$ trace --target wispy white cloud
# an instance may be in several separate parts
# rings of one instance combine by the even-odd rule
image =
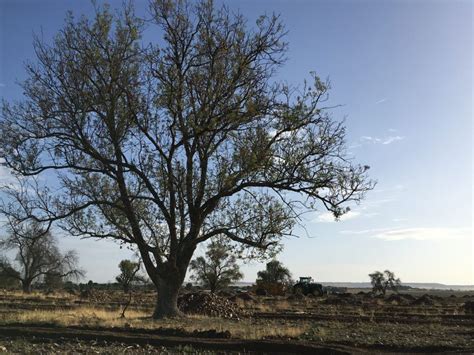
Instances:
[[[368,213],[364,213],[363,216],[367,218],[371,218],[377,216],[381,215],[380,214],[379,212],[366,212]]]
[[[5,87],[6,85],[4,83],[0,83],[0,87]]]
[[[360,139],[360,141],[364,142],[377,143],[381,143],[381,138],[374,137],[370,136],[361,136]]]
[[[389,241],[405,240],[409,239],[414,240],[448,240],[453,239],[468,238],[472,237],[472,232],[471,228],[409,228],[405,229],[398,229],[377,233],[373,237]]]
[[[4,165],[4,161],[1,157],[0,160],[0,186],[12,186],[16,184],[17,182],[13,175],[12,174],[9,168],[8,168]]]
[[[333,214],[330,211],[319,214],[315,219],[314,222],[329,223],[336,222]],[[339,219],[340,221],[344,221],[356,218],[356,217],[360,216],[360,212],[354,211],[350,211],[342,215]]]
[[[355,235],[360,235],[377,233],[390,230],[389,228],[377,228],[373,229],[357,230],[343,230],[339,232],[340,234]]]
[[[405,138],[402,136],[392,136],[385,138],[382,143],[383,144],[385,145],[390,144],[397,141],[403,140]]]
[[[386,193],[388,192],[393,193],[397,193],[402,191],[406,189],[406,186],[402,184],[396,184],[396,185],[380,188],[377,186],[373,191],[372,189],[371,194],[378,193]],[[392,198],[388,199],[386,199],[380,200],[383,202],[387,202],[395,200]]]
[[[363,143],[380,144],[387,145],[397,141],[403,140],[406,137],[397,135],[398,136],[388,136],[381,138],[382,137],[364,136],[360,137],[360,141]]]
[[[468,227],[457,227],[453,228],[441,227],[418,227],[416,228],[406,228],[384,229],[372,229],[356,231],[341,231],[341,234],[364,235],[374,238],[389,241],[412,240],[424,241],[433,240],[442,240],[463,239],[472,237],[472,229]]]
[[[363,218],[367,219],[382,215],[378,210],[381,205],[394,200],[395,199],[378,199],[380,200],[368,201],[365,202],[361,205],[356,205],[350,206],[351,210],[340,217],[338,221],[345,221],[354,219],[359,218]],[[331,212],[328,211],[317,214],[310,222],[323,223],[331,223],[336,222],[334,216]]]
[[[349,148],[350,149],[358,148],[364,145],[371,144],[377,144],[388,145],[398,141],[404,140],[405,136],[397,134],[398,130],[394,128],[389,128],[384,136],[375,136],[365,135],[360,137],[358,141],[353,143]]]
[[[387,101],[387,98],[383,98],[375,102],[376,106],[378,104],[384,103],[383,102]]]

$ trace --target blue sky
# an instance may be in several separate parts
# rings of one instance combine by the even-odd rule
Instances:
[[[331,103],[343,105],[332,111],[335,119],[345,118],[348,131],[348,146],[357,161],[371,165],[371,177],[379,181],[376,189],[368,194],[365,201],[339,222],[335,222],[321,210],[307,215],[298,239],[285,240],[285,249],[279,257],[291,270],[295,277],[309,275],[320,281],[366,281],[368,273],[378,269],[392,269],[403,281],[420,282],[440,282],[450,284],[474,284],[472,223],[473,211],[473,145],[472,141],[473,91],[473,6],[471,1],[368,1],[252,0],[230,1],[221,1],[234,10],[239,10],[252,22],[259,14],[279,13],[288,30],[289,60],[278,74],[278,78],[293,84],[301,83],[313,69],[323,78],[329,76],[332,83]],[[51,0],[1,0],[0,5],[0,96],[9,99],[21,98],[21,89],[14,83],[24,78],[23,61],[34,58],[31,34],[42,31],[45,39],[50,39],[62,25],[66,9],[71,9],[76,14],[92,14],[92,5],[89,1]],[[130,254],[112,243],[65,238],[60,241],[63,248],[76,248],[88,273],[86,278],[101,281],[113,280],[120,260]],[[255,263],[243,267],[246,281],[253,281],[263,265]],[[138,13],[144,13],[147,1],[136,1]],[[0,181],[7,173],[3,168],[0,172]],[[149,32],[146,40],[152,40],[155,33]],[[112,6],[119,6],[122,1],[111,1]]]

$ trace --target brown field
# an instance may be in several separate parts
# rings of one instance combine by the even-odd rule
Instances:
[[[127,299],[120,291],[98,291],[86,298],[64,293],[52,294],[35,293],[27,295],[15,292],[0,291],[0,352],[23,353],[192,353],[307,353],[323,352],[327,353],[386,352],[474,352],[474,315],[465,309],[465,302],[474,301],[474,292],[410,290],[397,294],[390,294],[383,298],[370,296],[367,291],[353,289],[344,294],[321,297],[251,296],[247,302],[239,299],[235,301],[244,311],[241,316],[228,319],[198,315],[188,315],[183,319],[153,320],[149,317],[155,302],[154,294],[143,292],[137,293],[124,319],[120,317],[122,304]]]

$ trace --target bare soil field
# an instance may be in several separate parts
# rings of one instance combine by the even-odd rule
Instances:
[[[282,353],[290,354],[337,353],[425,352],[474,353],[474,315],[471,307],[474,300],[474,292],[411,290],[376,298],[366,291],[352,290],[346,293],[321,297],[311,297],[299,295],[279,296],[258,296],[244,292],[218,296],[184,295],[180,306],[188,312],[187,317],[176,319],[154,320],[150,318],[155,302],[154,293],[136,293],[124,319],[120,316],[123,304],[128,299],[120,291],[93,291],[86,295],[33,293],[28,295],[0,290],[0,352],[15,353],[105,353],[109,354],[182,353],[204,354],[221,353],[241,354]]]

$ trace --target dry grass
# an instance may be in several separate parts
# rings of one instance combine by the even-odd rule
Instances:
[[[10,299],[34,300],[57,299],[75,299],[78,297],[65,292],[56,292],[47,294],[43,292],[37,291],[33,291],[30,293],[25,293],[21,291],[17,290],[1,290],[0,295],[8,297]]]
[[[64,326],[79,326],[84,325],[93,326],[123,326],[128,321],[128,317],[132,320],[143,318],[147,315],[143,312],[131,310],[127,313],[127,319],[120,318],[119,313],[106,310],[94,307],[82,307],[75,309],[68,309],[42,310],[33,310],[8,313],[0,315],[0,320],[5,323],[22,323],[26,324],[31,323],[49,323]]]
[[[180,328],[190,332],[214,329],[218,331],[229,331],[234,338],[249,339],[261,339],[267,337],[298,337],[309,329],[309,324],[305,322],[296,325],[283,323],[279,324],[272,324],[265,322],[255,322],[250,319],[233,320],[193,315],[180,319],[174,319],[152,320],[148,312],[133,310],[127,311],[126,318],[121,318],[119,312],[110,311],[95,307],[82,307],[72,310],[39,310],[15,312],[0,314],[0,323],[22,323],[26,326],[30,323],[45,323],[63,326],[89,326],[112,327],[125,327],[150,329],[163,328]]]
[[[314,303],[312,299],[305,299],[297,301],[289,301],[286,299],[277,299],[270,302],[268,301],[259,302],[257,303],[245,301],[237,299],[236,302],[239,306],[245,309],[251,309],[260,312],[302,312],[307,311],[308,307],[313,305]]]

